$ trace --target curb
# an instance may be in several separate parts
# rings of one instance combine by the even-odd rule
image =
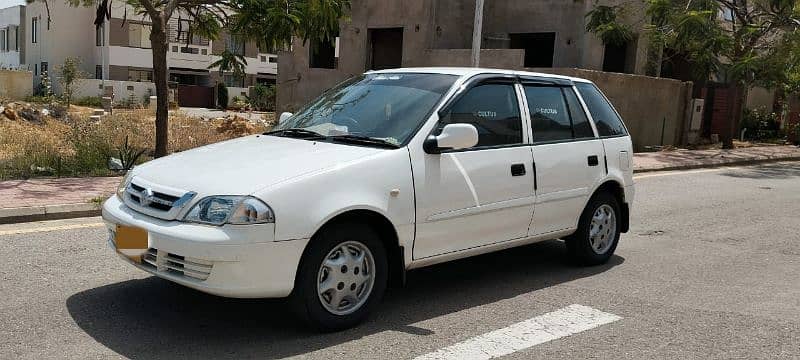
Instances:
[[[81,204],[68,204],[50,205],[29,207],[7,208],[4,209],[0,208],[0,224],[6,224],[50,220],[97,216],[101,215],[101,210],[98,205],[89,203],[83,203]]]
[[[684,170],[707,168],[715,168],[736,165],[748,165],[789,161],[800,161],[800,156],[792,156],[788,157],[782,157],[751,159],[746,159],[727,161],[721,161],[713,163],[700,163],[684,165],[670,166],[640,169],[634,169],[634,174],[663,171]]]

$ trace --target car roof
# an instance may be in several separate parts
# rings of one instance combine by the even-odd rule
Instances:
[[[527,76],[567,80],[574,82],[581,82],[592,83],[587,79],[551,74],[534,72],[500,69],[466,67],[411,67],[407,68],[400,68],[372,71],[367,73],[423,73],[446,74],[455,75],[463,77],[470,77],[475,75],[490,74],[506,75]]]

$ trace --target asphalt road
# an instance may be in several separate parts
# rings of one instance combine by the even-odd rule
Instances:
[[[551,241],[410,272],[407,287],[389,291],[379,312],[361,327],[340,333],[315,334],[295,323],[281,300],[236,300],[209,296],[150,276],[123,263],[105,246],[106,235],[97,218],[0,227],[0,359],[90,358],[277,358],[293,356],[316,359],[410,359],[577,303],[620,317],[617,321],[513,352],[508,359],[645,358],[800,358],[800,163],[782,163],[753,167],[645,174],[638,178],[631,233],[624,234],[616,256],[605,266],[578,268],[565,261],[562,242]]]

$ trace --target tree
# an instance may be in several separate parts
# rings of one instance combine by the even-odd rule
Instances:
[[[153,77],[157,97],[156,114],[156,134],[155,157],[165,156],[168,152],[168,74],[167,61],[169,20],[176,16],[191,21],[187,42],[194,34],[216,40],[222,31],[228,31],[244,41],[253,40],[262,48],[278,48],[288,46],[294,36],[304,40],[323,40],[330,41],[338,31],[339,21],[350,7],[350,0],[124,0],[137,14],[150,18],[151,24],[150,40],[152,49]],[[106,20],[111,18],[109,0],[67,0],[73,6],[96,6],[96,17],[94,24],[99,27],[103,25]],[[222,57],[231,60],[226,66],[234,66],[243,59],[232,55],[226,50]],[[49,10],[48,0],[41,0]],[[50,18],[48,9],[48,23]]]
[[[62,97],[68,109],[70,106],[74,89],[75,82],[83,75],[79,68],[80,59],[71,57],[67,57],[59,69],[59,79],[61,80],[62,92]]]
[[[697,77],[704,80],[714,77],[730,85],[732,97],[729,102],[740,105],[730,113],[730,122],[721,135],[724,148],[731,148],[737,122],[742,112],[747,89],[752,86],[764,84],[766,79],[758,75],[771,74],[785,70],[781,65],[776,66],[775,56],[780,43],[795,33],[800,22],[800,8],[795,0],[647,0],[640,3],[645,9],[648,24],[645,28],[651,45],[651,52],[659,55],[654,57],[660,66],[664,49],[668,49],[690,61]],[[616,18],[596,11],[600,6],[588,14],[591,22],[596,21],[607,27],[616,23]],[[604,29],[598,26],[588,30],[600,34],[596,29]]]

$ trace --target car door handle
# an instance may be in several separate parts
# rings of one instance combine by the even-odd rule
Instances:
[[[591,155],[589,156],[588,157],[588,166],[596,166],[599,164],[599,160],[597,155]]]
[[[524,176],[526,173],[525,165],[523,164],[512,164],[511,167],[511,175],[514,176]]]

